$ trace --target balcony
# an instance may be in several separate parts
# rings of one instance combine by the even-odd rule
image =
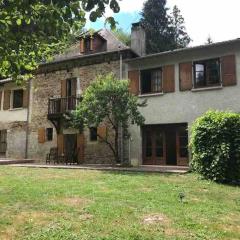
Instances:
[[[64,97],[54,98],[50,98],[48,104],[48,119],[57,118],[55,117],[60,117],[64,114],[76,109],[76,106],[80,103],[81,99],[80,97],[70,96],[72,97]]]

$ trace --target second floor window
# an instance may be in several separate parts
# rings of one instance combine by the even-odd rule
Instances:
[[[21,89],[17,89],[19,90],[13,90],[12,93],[12,108],[14,109],[18,108],[22,108],[23,106],[23,90]]]
[[[218,59],[212,59],[210,60],[200,61],[194,62],[194,86],[195,88],[204,87],[217,86],[221,84],[220,71],[220,60]]]
[[[162,70],[160,67],[159,69],[143,70],[141,73],[141,94],[157,93],[162,92]]]

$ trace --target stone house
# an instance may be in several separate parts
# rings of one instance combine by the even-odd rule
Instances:
[[[55,58],[53,62],[41,65],[35,78],[22,90],[17,90],[11,80],[1,80],[0,97],[1,101],[0,122],[0,152],[8,157],[19,158],[32,158],[41,161],[45,161],[46,154],[53,148],[57,147],[58,155],[63,157],[72,152],[76,152],[79,163],[98,163],[105,164],[110,163],[113,156],[107,146],[97,138],[97,134],[111,137],[111,130],[105,123],[97,129],[86,129],[81,135],[77,129],[70,129],[65,126],[64,113],[75,109],[82,93],[98,74],[113,72],[119,79],[130,78],[130,91],[141,99],[147,99],[147,107],[140,109],[146,120],[144,127],[130,126],[131,137],[129,141],[120,138],[119,143],[121,150],[121,159],[127,158],[134,165],[187,165],[190,157],[188,150],[189,128],[194,120],[203,113],[210,109],[240,111],[240,93],[239,89],[240,69],[240,39],[154,54],[146,55],[144,31],[139,24],[133,24],[131,38],[131,49],[118,40],[107,30],[103,30],[84,36],[64,54]],[[16,103],[18,98],[22,99],[21,103]],[[9,99],[9,103],[5,103],[6,99]],[[12,107],[15,103],[18,107]]]

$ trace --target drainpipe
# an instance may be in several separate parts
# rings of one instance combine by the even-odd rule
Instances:
[[[123,128],[121,124],[120,129],[121,135],[120,142],[121,150],[121,154],[120,159],[121,157],[121,163],[123,163],[123,157],[124,159],[123,152],[124,154],[123,147],[124,143],[123,142]],[[120,46],[119,48],[119,50],[120,60],[119,58],[120,64],[120,80],[122,80],[123,76],[122,72],[123,70],[123,61],[122,54],[120,50]]]
[[[27,90],[28,92],[28,101],[27,116],[26,134],[25,152],[25,159],[28,159],[28,153],[29,137],[29,130],[30,114],[30,100],[31,96],[30,98],[31,80],[32,82],[31,78],[28,82]]]

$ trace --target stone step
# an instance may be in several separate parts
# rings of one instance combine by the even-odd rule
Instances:
[[[35,162],[34,160],[30,159],[5,159],[1,158],[0,161],[0,165],[4,165],[17,164],[33,163]]]

